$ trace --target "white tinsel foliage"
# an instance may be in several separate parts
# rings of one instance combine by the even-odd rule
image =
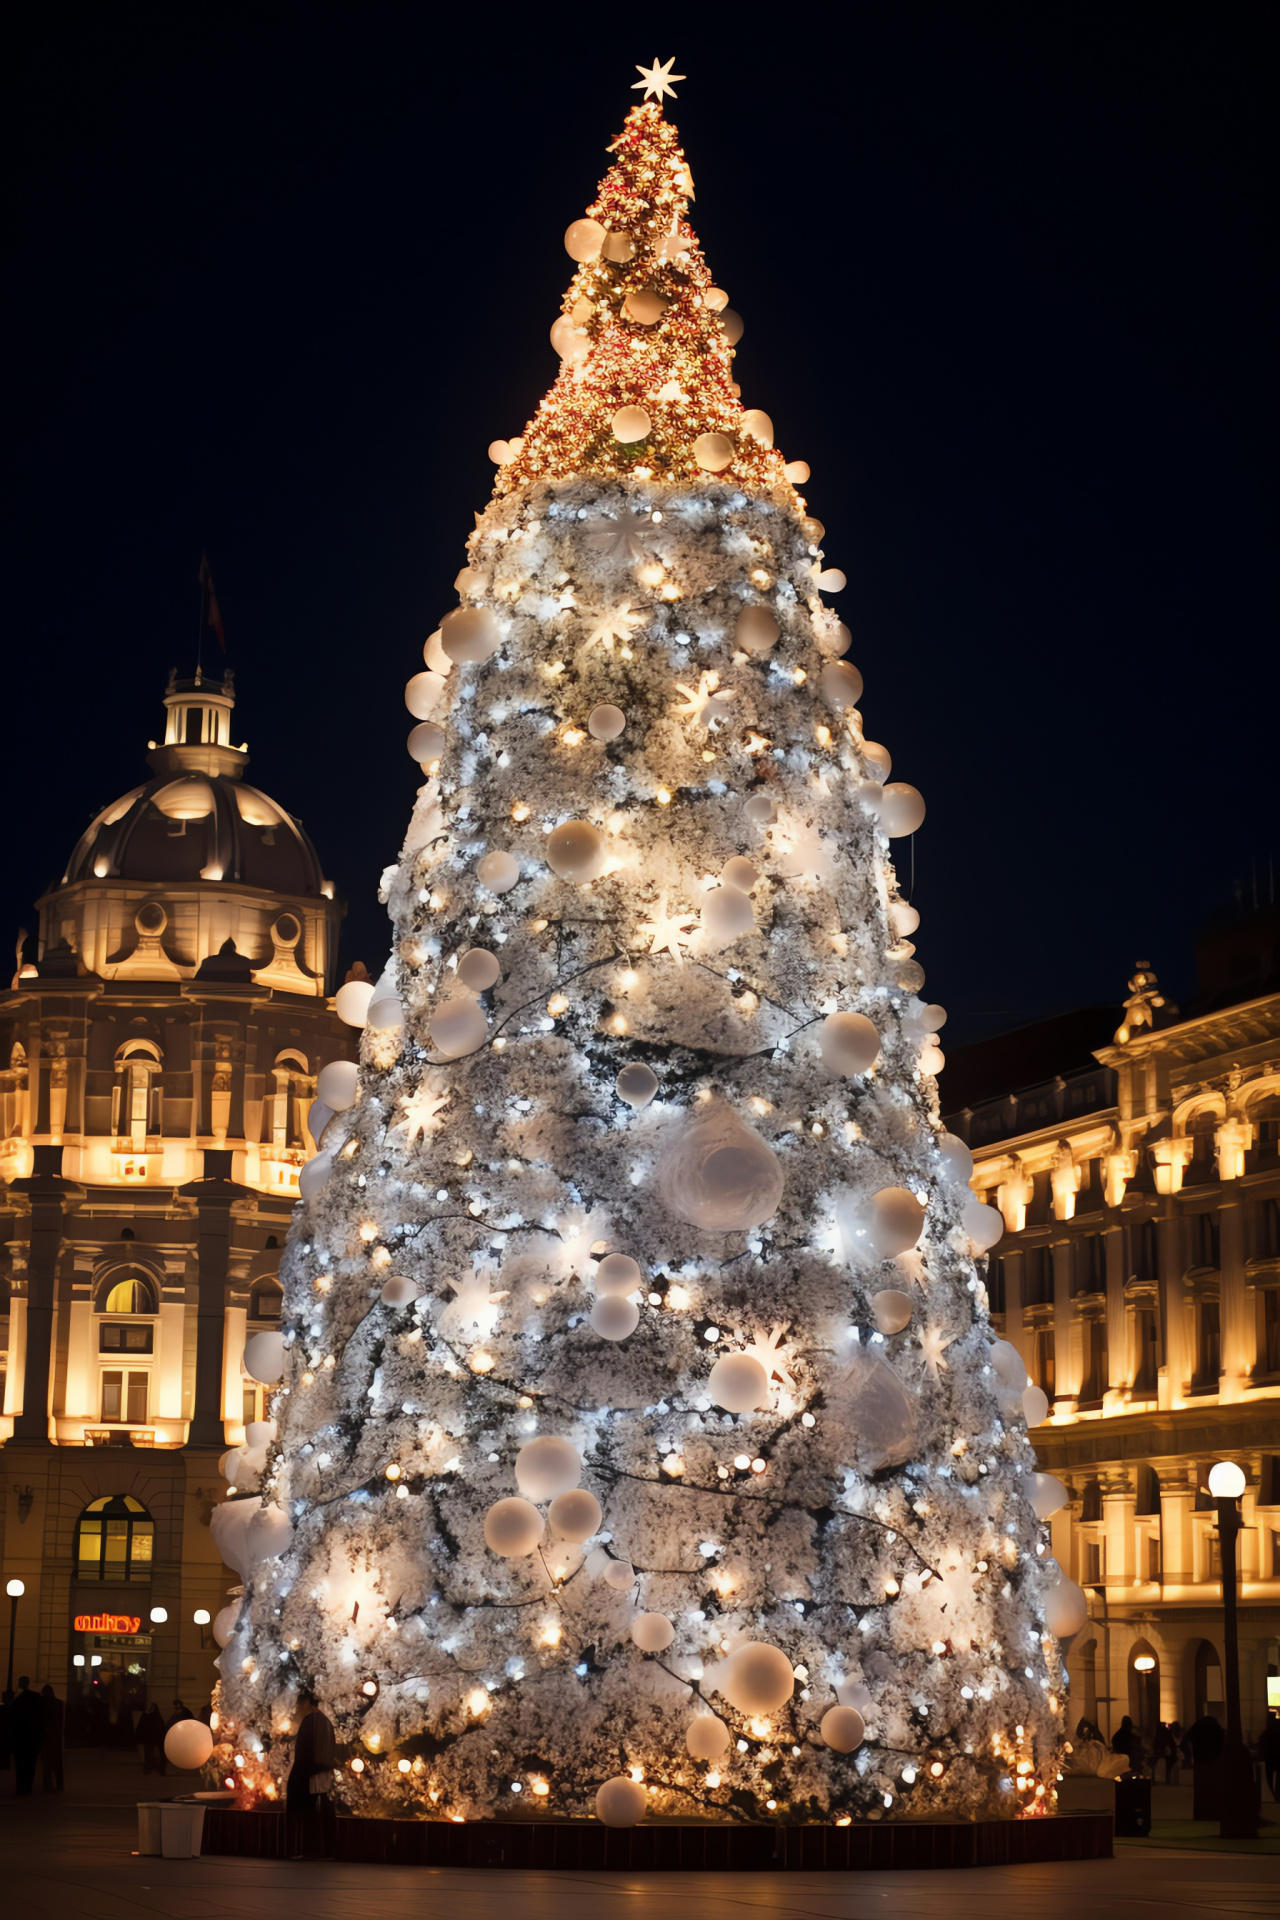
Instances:
[[[1010,1813],[1018,1762],[1053,1798],[1066,1676],[1043,1619],[1055,1570],[1026,1492],[1035,1460],[1017,1404],[993,1373],[981,1264],[960,1219],[969,1191],[941,1150],[921,968],[890,926],[898,888],[877,814],[883,762],[865,751],[860,716],[827,672],[841,640],[814,587],[820,531],[785,499],[754,498],[711,478],[689,488],[580,479],[536,484],[489,506],[471,541],[463,604],[491,610],[496,652],[454,665],[433,637],[427,659],[447,675],[443,749],[421,792],[401,860],[383,876],[395,940],[382,994],[402,1018],[366,1031],[357,1101],[328,1124],[329,1178],[299,1207],[283,1269],[288,1360],[263,1493],[293,1524],[286,1551],[249,1567],[244,1609],[222,1660],[223,1761],[239,1750],[247,1792],[284,1779],[299,1687],[314,1688],[347,1744],[340,1791],[353,1808],[436,1817],[590,1813],[600,1783],[639,1768],[654,1811],[740,1820]],[[539,1435],[569,1442],[583,1499],[492,1511],[524,1496],[516,1456]],[[751,1642],[779,1650],[794,1675],[789,1699],[752,1712],[731,1657]],[[871,1020],[880,1054],[864,1072],[834,1070],[819,1040],[835,1012]],[[918,1202],[919,1244],[885,1255],[873,1198],[891,1188]],[[737,646],[738,614],[756,604],[773,611],[781,636],[764,654]],[[836,1701],[861,1713],[865,1737],[848,1753],[826,1743],[821,1725]],[[685,1734],[708,1708],[729,1730],[719,1759],[691,1758]],[[646,1652],[631,1635],[640,1614],[670,1621],[669,1645]],[[880,1333],[875,1300],[906,1295],[906,1325]],[[618,708],[622,731],[597,739],[592,714]]]

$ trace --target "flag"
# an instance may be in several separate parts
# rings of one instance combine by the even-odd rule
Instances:
[[[204,594],[204,605],[203,626],[210,627],[215,631],[222,651],[226,653],[226,643],[224,627],[206,555],[202,555],[201,565],[198,578]]]

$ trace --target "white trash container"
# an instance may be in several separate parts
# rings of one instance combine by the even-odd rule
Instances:
[[[138,1803],[138,1852],[142,1855],[160,1855],[162,1851],[161,1815],[166,1803]]]
[[[190,1801],[176,1801],[162,1805],[161,1814],[161,1852],[165,1858],[190,1858],[199,1856],[201,1849],[205,1810],[204,1806]]]

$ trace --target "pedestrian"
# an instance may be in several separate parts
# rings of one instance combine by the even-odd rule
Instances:
[[[41,1747],[42,1773],[42,1791],[64,1791],[63,1743],[64,1721],[64,1702],[57,1697],[51,1684],[46,1683],[40,1691],[44,1707],[44,1729]]]
[[[289,1852],[292,1859],[310,1859],[334,1857],[336,1838],[336,1820],[330,1795],[336,1752],[334,1727],[320,1708],[316,1694],[304,1689],[297,1698],[301,1718],[296,1736],[294,1758],[286,1785],[286,1813],[289,1832]]]
[[[139,1722],[138,1733],[143,1746],[144,1763],[143,1774],[155,1773],[163,1777],[167,1772],[164,1748],[166,1729],[164,1720],[156,1703],[151,1701]]]
[[[1274,1801],[1280,1798],[1280,1716],[1274,1711],[1270,1711],[1258,1743],[1258,1753],[1264,1767],[1268,1787]]]
[[[184,1720],[195,1718],[182,1700],[175,1698],[172,1702],[173,1710],[166,1723],[166,1729],[170,1729]]]
[[[1086,1744],[1094,1741],[1102,1742],[1102,1735],[1097,1726],[1088,1717],[1082,1717],[1078,1723],[1076,1730],[1076,1740],[1082,1744]]]
[[[1125,1756],[1129,1762],[1129,1771],[1136,1773],[1143,1771],[1144,1755],[1144,1744],[1141,1732],[1129,1715],[1122,1717],[1121,1727],[1112,1739],[1112,1751]]]
[[[15,1795],[30,1796],[33,1791],[36,1762],[42,1747],[44,1730],[45,1704],[41,1696],[31,1691],[29,1676],[19,1676],[18,1691],[11,1708],[11,1736],[16,1776]]]
[[[0,1700],[0,1770],[8,1771],[12,1760],[11,1721],[11,1711],[14,1695],[12,1689],[5,1689]]]
[[[1183,1730],[1179,1722],[1175,1720],[1166,1727],[1166,1744],[1164,1752],[1165,1764],[1165,1785],[1180,1785],[1180,1769],[1182,1760]]]
[[[1221,1756],[1225,1745],[1225,1733],[1216,1716],[1206,1712],[1197,1719],[1188,1730],[1186,1738],[1191,1750],[1193,1764],[1198,1767],[1211,1764]]]

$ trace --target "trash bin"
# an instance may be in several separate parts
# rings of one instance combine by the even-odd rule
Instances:
[[[161,1819],[164,1803],[138,1803],[138,1852],[142,1855],[160,1855],[162,1850]]]
[[[160,1855],[167,1858],[189,1858],[198,1856],[201,1852],[205,1807],[190,1800],[177,1800],[166,1802],[138,1803],[139,1827],[138,1852],[144,1855]]]
[[[1116,1780],[1114,1832],[1116,1837],[1147,1837],[1151,1829],[1151,1778],[1128,1771]]]

